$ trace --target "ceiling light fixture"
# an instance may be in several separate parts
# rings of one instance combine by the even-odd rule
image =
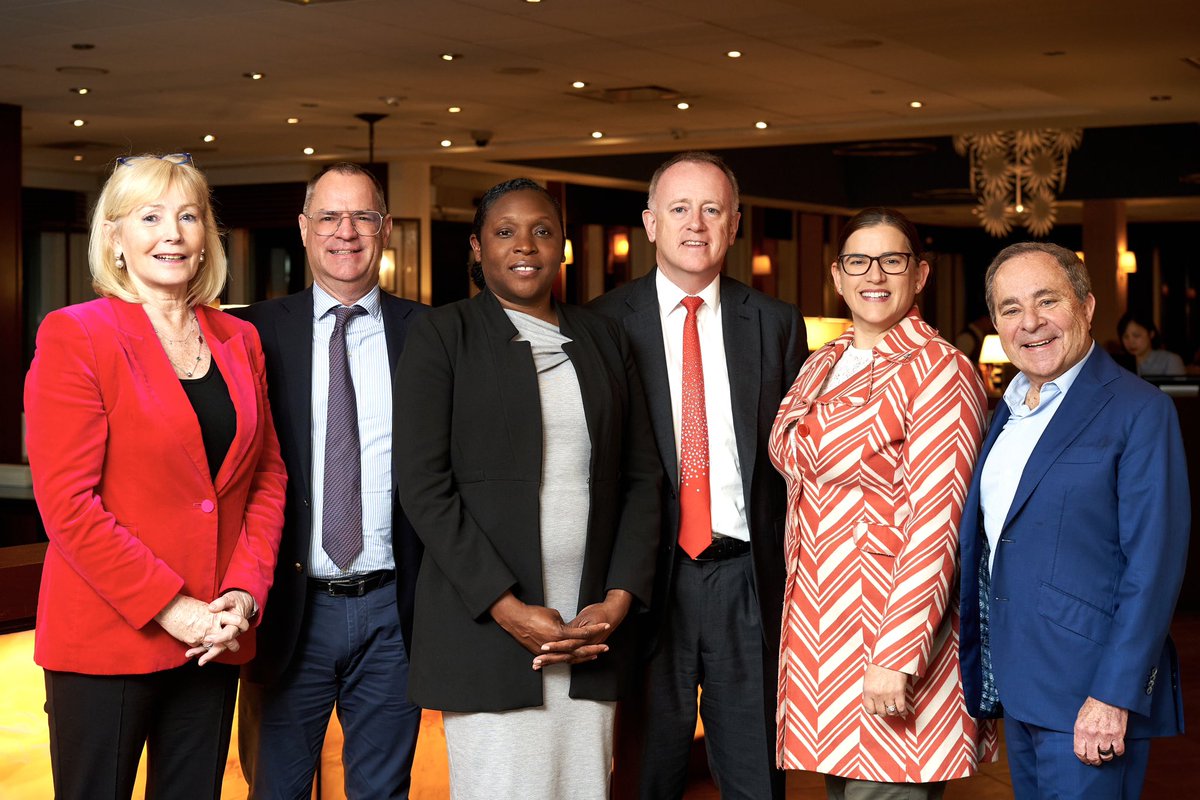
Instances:
[[[69,91],[72,93],[80,95],[85,95],[89,93],[90,89],[86,87],[78,87],[76,88],[71,88]]]
[[[462,54],[452,53],[444,53],[439,57],[443,60],[447,62],[463,58]]]
[[[918,109],[923,108],[923,102],[919,100],[910,101],[909,106],[914,109]]]
[[[604,133],[598,130],[591,133],[591,137],[594,139],[600,139],[604,137]]]
[[[1027,129],[955,136],[953,140],[956,153],[969,159],[970,190],[977,195],[979,203],[973,211],[986,231],[997,238],[1008,235],[1016,225],[1021,225],[1032,235],[1040,237],[1047,235],[1055,223],[1057,210],[1055,194],[1065,187],[1068,154],[1080,145],[1083,135],[1081,129]]]
[[[587,83],[583,81],[577,80],[571,84],[573,88],[578,89],[582,89],[586,87]]]
[[[73,127],[82,127],[88,123],[83,119],[74,119],[72,123]]]
[[[769,127],[767,121],[758,121],[753,125],[758,129],[765,129]]]
[[[207,134],[203,136],[203,141],[206,143],[211,143],[216,141],[217,137],[212,134]]]
[[[84,157],[82,154],[75,154],[73,157],[73,161],[78,162],[79,162],[83,161]]]
[[[302,152],[306,155],[312,155],[315,153],[315,149],[312,147],[305,147]]]
[[[690,108],[690,104],[685,101],[681,101],[676,104],[676,108],[680,110],[687,110]]]
[[[444,139],[440,141],[440,146],[446,148],[451,147],[453,143],[450,139]]]
[[[739,58],[742,56],[742,52],[738,50],[730,50],[725,53],[726,56],[730,58]]]
[[[286,119],[286,123],[292,125],[300,123],[301,119],[297,117],[290,117]]]
[[[446,110],[450,113],[459,113],[463,110],[458,106],[451,106]]]

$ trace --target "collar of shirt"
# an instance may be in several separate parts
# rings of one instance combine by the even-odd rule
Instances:
[[[678,309],[682,308],[681,301],[689,295],[669,280],[661,270],[656,270],[656,287],[659,304],[660,316],[664,320]],[[714,314],[719,312],[720,296],[720,275],[718,274],[713,281],[696,295],[702,298],[705,306],[711,309]]]
[[[1091,355],[1095,345],[1094,341],[1083,358],[1056,379],[1047,382],[1042,386],[1038,406],[1030,410],[1025,404],[1025,399],[1032,383],[1024,373],[1018,373],[1004,393],[1003,399],[1010,411],[1011,416],[1019,418],[1042,412],[1053,403],[1049,402],[1067,393],[1080,373],[1084,364]]]
[[[313,316],[314,322],[331,313],[333,309],[342,305],[342,303],[322,289],[315,281],[312,286],[313,292]],[[373,318],[377,321],[381,319],[381,307],[380,288],[376,285],[365,295],[352,304],[360,306]]]

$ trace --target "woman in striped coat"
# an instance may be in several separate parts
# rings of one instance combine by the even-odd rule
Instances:
[[[908,798],[940,797],[946,780],[973,775],[979,761],[995,758],[995,731],[967,715],[958,671],[958,610],[954,599],[959,519],[981,438],[985,398],[975,367],[922,320],[913,302],[930,274],[913,224],[891,209],[867,209],[851,219],[842,233],[838,260],[831,266],[834,284],[851,310],[854,327],[810,356],[781,406],[770,438],[771,458],[788,482],[787,567],[779,672],[778,765],[824,773],[830,798],[875,796],[899,783],[910,784]]]

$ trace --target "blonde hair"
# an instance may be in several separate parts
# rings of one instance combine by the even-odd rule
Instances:
[[[204,258],[188,285],[188,305],[209,304],[218,298],[227,280],[227,261],[212,208],[210,189],[204,176],[191,164],[179,164],[152,153],[116,164],[100,195],[92,216],[89,247],[89,264],[94,292],[103,297],[114,297],[134,304],[143,302],[125,269],[117,268],[112,234],[105,232],[105,223],[113,223],[118,231],[126,216],[139,207],[160,198],[172,187],[177,187],[199,206],[204,232]]]

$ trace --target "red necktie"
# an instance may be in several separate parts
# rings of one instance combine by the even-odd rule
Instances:
[[[702,360],[697,323],[697,311],[703,303],[702,298],[693,296],[683,298],[682,304],[688,312],[683,325],[680,490],[680,517],[679,546],[694,559],[712,543],[711,507],[709,475],[709,445],[706,415]]]

